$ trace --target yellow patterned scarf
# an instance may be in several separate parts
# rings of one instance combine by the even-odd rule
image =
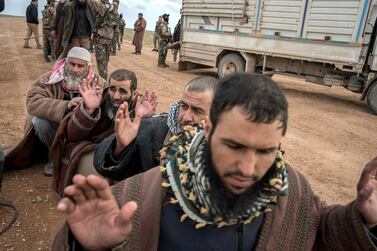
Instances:
[[[185,126],[183,132],[169,139],[172,143],[165,147],[160,151],[161,157],[161,169],[163,180],[162,186],[167,189],[171,189],[174,195],[170,201],[173,205],[178,202],[184,213],[181,218],[182,222],[188,217],[196,223],[196,228],[203,227],[208,224],[214,224],[218,227],[237,224],[241,223],[246,224],[250,223],[264,212],[269,211],[268,206],[277,202],[279,196],[285,196],[288,191],[288,180],[285,161],[280,150],[278,153],[275,162],[271,167],[265,178],[260,181],[256,194],[242,213],[235,214],[234,212],[222,210],[215,206],[211,200],[209,194],[210,185],[207,169],[204,163],[203,152],[204,146],[206,142],[204,138],[204,132],[197,128],[189,126]]]

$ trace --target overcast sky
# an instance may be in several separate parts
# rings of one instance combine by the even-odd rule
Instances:
[[[123,14],[123,16],[126,21],[127,28],[132,28],[135,21],[136,21],[138,13],[141,12],[144,14],[144,17],[147,21],[147,30],[154,30],[155,22],[159,16],[165,13],[170,14],[170,26],[173,30],[180,16],[181,0],[120,0],[120,8],[119,12]],[[25,11],[30,1],[26,0],[5,0],[5,9],[2,14],[14,15],[19,16],[25,16]],[[41,19],[41,11],[48,0],[39,0],[39,16]]]

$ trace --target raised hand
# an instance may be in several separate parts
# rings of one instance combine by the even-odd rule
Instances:
[[[75,237],[86,250],[100,250],[112,247],[124,241],[130,233],[132,229],[131,219],[137,208],[136,202],[129,202],[119,209],[111,190],[106,180],[102,178],[92,175],[85,177],[81,175],[76,175],[73,179],[73,185],[66,187],[64,191],[65,197],[58,203],[57,210],[65,214],[68,223],[71,230]]]
[[[131,120],[128,108],[128,103],[124,102],[119,108],[116,115],[115,122],[115,133],[117,142],[116,147],[113,153],[116,156],[136,138],[139,129],[142,116],[141,112],[136,112],[135,119]]]
[[[99,79],[95,78],[91,81],[87,80],[89,79],[84,79],[82,83],[79,86],[79,90],[82,97],[83,98],[84,106],[88,113],[91,114],[100,106],[102,97],[103,90],[98,84],[98,80]]]
[[[366,165],[362,173],[357,186],[358,195],[357,196],[356,205],[360,213],[363,217],[366,224],[369,229],[377,225],[377,180],[376,176],[377,172],[377,157],[376,157]]]
[[[147,117],[152,115],[156,112],[157,102],[157,95],[155,92],[151,92],[151,94],[147,89],[142,97],[138,96],[137,99],[136,103],[135,112],[137,115],[138,113],[140,117]]]

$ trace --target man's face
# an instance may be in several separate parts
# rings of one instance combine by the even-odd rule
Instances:
[[[179,126],[200,124],[205,118],[208,115],[212,99],[213,94],[210,92],[193,92],[185,90],[181,99],[178,117]]]
[[[68,58],[67,64],[68,64],[68,74],[76,78],[81,77],[83,77],[84,73],[86,72],[88,65],[86,61],[80,59],[74,58]]]
[[[143,17],[142,13],[141,15],[140,13],[138,16],[139,19],[142,19]]]
[[[277,120],[270,124],[264,123],[255,123],[247,120],[247,116],[240,107],[235,107],[227,111],[220,115],[219,120],[215,129],[211,134],[211,125],[206,126],[205,131],[207,142],[209,142],[211,150],[212,164],[219,178],[228,191],[235,195],[239,195],[245,192],[259,181],[267,172],[275,160],[277,152],[282,136],[281,122]]]
[[[111,104],[115,107],[119,107],[122,103],[131,99],[134,99],[135,95],[136,92],[132,93],[131,90],[131,80],[118,81],[113,79],[110,79],[109,93],[110,99]]]

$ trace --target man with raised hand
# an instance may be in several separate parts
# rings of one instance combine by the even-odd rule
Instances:
[[[364,168],[357,186],[357,198],[345,206],[328,206],[315,196],[304,176],[288,164],[280,148],[282,137],[286,134],[288,118],[288,105],[285,96],[276,84],[267,76],[238,73],[226,77],[220,81],[212,102],[210,116],[203,130],[187,126],[184,132],[175,138],[174,142],[163,149],[164,165],[121,182],[113,187],[113,193],[105,180],[91,176],[85,178],[81,176],[74,177],[74,185],[66,188],[64,197],[56,208],[65,214],[69,225],[55,241],[55,246],[74,249],[81,247],[87,250],[183,250],[376,250],[377,214],[377,157],[368,163]]]
[[[214,78],[210,77],[197,77],[189,82],[184,88],[181,99],[172,104],[169,112],[146,118],[141,121],[133,121],[129,118],[126,104],[120,107],[118,116],[115,123],[115,134],[101,142],[97,147],[94,156],[94,166],[99,174],[112,180],[119,181],[138,173],[146,171],[160,164],[160,150],[164,144],[169,144],[172,136],[176,135],[182,130],[185,125],[198,125],[208,116],[213,94],[218,81]]]

